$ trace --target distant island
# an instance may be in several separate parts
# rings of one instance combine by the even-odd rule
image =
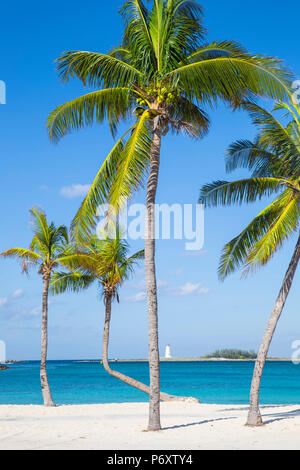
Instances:
[[[249,351],[237,349],[220,349],[222,350],[217,350],[210,354],[205,356],[191,357],[177,357],[167,358],[161,357],[160,360],[162,362],[192,362],[225,361],[255,361],[258,355],[252,350]],[[114,363],[141,362],[148,362],[148,359],[144,358],[138,358],[134,359],[130,358],[112,358],[108,361]],[[293,360],[290,358],[274,357],[268,357],[266,361],[276,361],[289,362]],[[75,360],[75,362],[80,363],[92,363],[97,364],[102,363],[102,359],[80,360]]]
[[[237,349],[220,349],[222,350],[217,350],[211,354],[204,356],[205,358],[210,359],[214,358],[221,359],[234,359],[232,360],[241,359],[249,359],[253,360],[257,358],[257,354],[252,350],[249,351]]]

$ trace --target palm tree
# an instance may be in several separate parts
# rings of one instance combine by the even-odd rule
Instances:
[[[260,132],[255,141],[241,140],[232,144],[228,151],[227,170],[231,171],[239,167],[251,169],[253,177],[233,182],[218,181],[203,187],[200,199],[206,206],[229,205],[236,203],[251,203],[265,196],[276,194],[275,200],[259,213],[251,223],[235,238],[226,245],[222,254],[219,270],[220,279],[224,278],[242,265],[245,269],[245,274],[267,264],[286,240],[290,239],[294,233],[298,233],[299,237],[288,268],[265,331],[259,350],[254,370],[250,395],[250,407],[247,421],[247,425],[256,426],[263,424],[259,407],[259,394],[264,365],[275,330],[289,294],[300,258],[300,236],[299,232],[300,216],[300,109],[295,105],[279,104],[274,109],[287,111],[285,118],[290,117],[288,124],[283,124],[267,111],[251,103],[246,103],[243,107],[249,111],[255,124],[260,127]]]
[[[52,277],[50,289],[54,295],[60,294],[70,290],[74,292],[79,292],[87,288],[94,282],[98,282],[103,297],[105,308],[105,321],[103,338],[102,357],[103,365],[106,371],[111,375],[129,385],[132,386],[145,393],[150,394],[150,387],[111,368],[108,359],[108,352],[111,314],[112,302],[116,299],[119,303],[119,290],[123,283],[133,274],[136,263],[144,258],[144,250],[140,251],[129,257],[128,256],[129,246],[126,240],[122,239],[119,227],[117,227],[114,236],[105,233],[103,239],[93,237],[89,241],[81,250],[73,253],[64,259],[64,265],[70,268],[70,272],[56,272]],[[180,400],[184,401],[188,398],[182,397],[178,397],[161,392],[161,401],[167,401]],[[189,397],[190,401],[199,401]]]
[[[15,257],[21,261],[22,271],[27,273],[30,267],[38,267],[38,273],[42,276],[43,282],[42,311],[41,350],[41,355],[40,376],[42,393],[45,406],[55,406],[52,396],[48,380],[46,362],[47,364],[48,328],[48,302],[49,284],[56,267],[63,262],[64,257],[68,254],[68,234],[65,226],[60,226],[56,227],[53,222],[48,224],[46,216],[44,212],[33,207],[30,211],[32,221],[34,236],[31,242],[29,249],[21,248],[12,248],[0,254],[0,256],[7,257]]]
[[[143,185],[144,180],[148,174],[146,205],[145,264],[148,307],[150,386],[149,430],[160,430],[160,382],[158,332],[157,287],[155,268],[155,232],[154,207],[157,191],[162,137],[170,131],[177,133],[181,130],[196,139],[204,136],[208,130],[209,120],[202,106],[213,106],[220,99],[235,107],[243,97],[268,96],[284,102],[290,94],[290,74],[277,59],[251,55],[240,45],[231,41],[214,41],[208,45],[205,41],[205,30],[202,24],[202,9],[195,0],[154,0],[149,11],[141,0],[127,0],[121,10],[125,28],[121,45],[106,54],[82,51],[67,51],[57,60],[60,77],[64,82],[75,77],[96,90],[57,107],[49,116],[47,123],[49,135],[52,140],[58,140],[71,131],[107,119],[114,136],[121,120],[131,120],[131,126],[117,142],[102,165],[72,224],[73,237],[78,240],[89,235],[96,224],[98,206],[108,202],[118,210],[131,195]]]

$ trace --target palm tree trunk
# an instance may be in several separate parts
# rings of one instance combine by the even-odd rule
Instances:
[[[48,326],[48,296],[50,276],[49,274],[45,274],[43,280],[43,287],[42,310],[42,320],[41,343],[41,359],[40,376],[42,392],[45,407],[46,406],[55,406],[55,404],[52,397],[48,379],[46,366],[47,358],[48,334],[47,330]]]
[[[105,322],[103,338],[103,348],[102,357],[103,365],[105,369],[109,374],[127,384],[149,395],[150,393],[150,387],[132,378],[110,368],[108,359],[108,355],[109,335],[110,331],[111,309],[112,299],[110,295],[107,295],[105,301]],[[179,397],[171,395],[161,392],[160,397],[161,401],[181,401],[200,402],[196,399],[191,397]]]
[[[300,235],[289,266],[277,299],[266,328],[258,354],[255,365],[251,387],[250,398],[250,407],[246,425],[251,426],[258,426],[263,425],[263,423],[259,407],[259,397],[260,387],[263,371],[263,370],[271,342],[276,328],[291,288],[292,284],[300,258]]]
[[[154,119],[153,128],[153,138],[151,152],[151,165],[147,188],[146,211],[145,257],[146,288],[147,292],[148,310],[148,351],[150,375],[150,391],[149,418],[148,431],[156,431],[161,429],[160,414],[160,363],[158,333],[158,319],[157,288],[155,262],[155,206],[159,172],[162,128],[161,122],[159,117]]]

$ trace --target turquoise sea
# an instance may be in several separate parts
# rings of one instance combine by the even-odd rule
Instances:
[[[254,364],[253,362],[208,362],[162,362],[161,367],[161,386],[162,390],[172,394],[197,397],[203,403],[230,404],[247,404],[249,399],[249,391]],[[100,363],[83,363],[76,361],[48,361],[48,375],[54,398],[57,404],[87,404],[148,401],[146,395],[109,376]],[[10,365],[10,370],[0,371],[0,404],[42,404],[39,377],[39,361],[26,362],[28,363]],[[289,362],[267,362],[262,383],[261,403],[268,404],[300,404],[300,367]],[[112,363],[112,367],[141,381],[148,383],[148,364],[139,362],[126,362],[124,363]]]

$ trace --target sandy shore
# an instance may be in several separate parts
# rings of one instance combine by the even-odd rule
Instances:
[[[102,449],[106,450],[135,449],[166,449],[170,450],[205,449],[300,449],[300,405],[288,406],[269,406],[261,408],[267,425],[259,428],[249,428],[244,426],[248,407],[243,406],[166,403],[162,403],[162,422],[163,430],[157,433],[144,432],[147,421],[147,403],[113,404],[62,406],[55,408],[46,408],[39,406],[0,406],[0,449]]]

